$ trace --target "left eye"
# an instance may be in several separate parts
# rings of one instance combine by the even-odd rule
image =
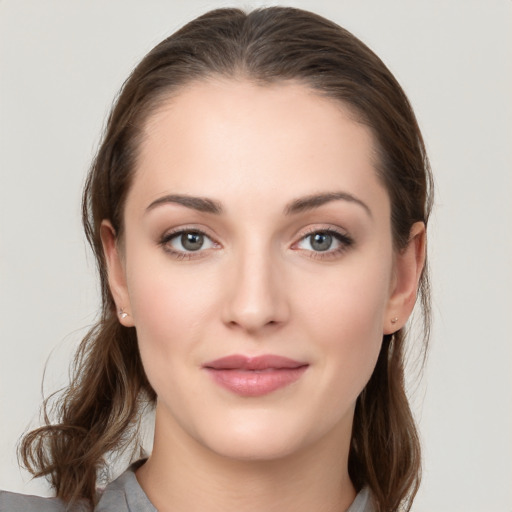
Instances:
[[[334,251],[342,247],[349,244],[348,238],[344,237],[340,234],[329,231],[319,231],[310,234],[301,239],[296,246],[300,249],[318,252]]]
[[[166,242],[172,250],[179,252],[195,252],[215,247],[214,242],[206,235],[198,231],[184,231],[182,232],[176,233],[169,237]]]

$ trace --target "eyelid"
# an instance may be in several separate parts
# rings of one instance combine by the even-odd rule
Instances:
[[[352,240],[352,238],[349,234],[347,230],[343,228],[329,224],[319,224],[315,225],[309,226],[298,233],[296,237],[297,241],[301,240],[313,234],[320,233],[328,233],[344,239],[348,239]]]

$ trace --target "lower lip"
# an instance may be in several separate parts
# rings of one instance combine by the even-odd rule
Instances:
[[[241,396],[252,397],[265,395],[287,386],[298,380],[307,369],[307,365],[295,368],[270,369],[261,371],[253,371],[234,369],[217,369],[205,368],[217,384]]]

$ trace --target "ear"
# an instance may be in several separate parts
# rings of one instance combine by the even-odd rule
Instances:
[[[110,290],[115,302],[119,320],[121,324],[127,327],[133,327],[134,323],[132,318],[124,264],[117,239],[115,230],[109,220],[103,220],[100,227],[100,233],[107,269],[108,279]]]
[[[402,328],[411,314],[416,301],[419,281],[425,262],[426,236],[425,224],[422,222],[417,222],[412,225],[407,246],[396,254],[394,266],[394,277],[392,284],[390,296],[386,313],[384,320],[383,331],[384,334],[391,334]]]

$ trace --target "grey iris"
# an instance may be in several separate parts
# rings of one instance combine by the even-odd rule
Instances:
[[[311,246],[315,251],[326,251],[331,247],[332,243],[332,236],[327,233],[316,233],[310,236],[310,240]]]
[[[202,234],[193,232],[189,232],[181,234],[181,243],[183,247],[187,250],[192,251],[196,251],[200,249],[203,245],[204,241],[204,237]]]

